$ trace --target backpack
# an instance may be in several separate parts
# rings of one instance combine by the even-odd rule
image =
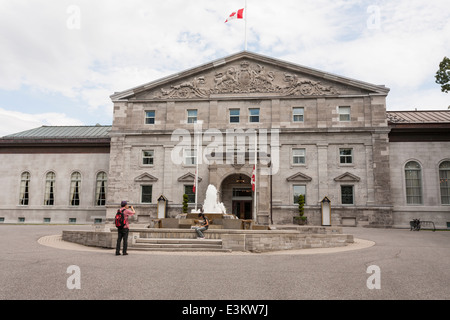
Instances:
[[[121,210],[119,209],[116,214],[115,217],[115,225],[118,229],[122,229],[126,224],[125,221],[125,217],[123,213],[125,210],[126,209]]]
[[[208,230],[210,223],[209,219],[205,216],[204,218],[203,225],[201,226],[205,227],[206,230]]]

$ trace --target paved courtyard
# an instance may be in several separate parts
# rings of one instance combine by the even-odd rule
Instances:
[[[344,233],[353,234],[355,238],[368,241],[359,241],[349,250],[308,250],[257,254],[253,253],[198,253],[130,252],[128,256],[114,256],[114,250],[94,249],[77,246],[65,246],[49,236],[60,235],[62,230],[92,228],[77,226],[48,226],[0,225],[3,242],[0,258],[0,299],[61,299],[65,300],[92,299],[105,299],[184,300],[252,300],[351,299],[404,299],[409,300],[450,299],[450,231],[428,231],[412,232],[408,230],[390,229],[344,228]],[[370,283],[379,284],[379,289],[368,289],[368,278]],[[68,282],[79,285],[79,289],[68,289]]]

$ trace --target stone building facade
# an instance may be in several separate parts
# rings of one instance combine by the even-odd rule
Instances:
[[[111,217],[119,200],[124,199],[141,204],[146,192],[151,194],[151,203],[139,207],[139,217],[154,217],[156,201],[161,194],[169,200],[169,215],[173,216],[180,212],[182,195],[194,182],[196,166],[186,154],[195,151],[195,126],[201,122],[201,148],[206,151],[206,156],[224,151],[207,148],[216,131],[224,142],[229,132],[240,133],[245,137],[244,148],[225,146],[237,158],[243,152],[245,161],[199,164],[198,202],[202,204],[208,184],[216,185],[221,200],[230,211],[247,218],[252,217],[258,224],[291,223],[297,207],[294,201],[300,192],[306,196],[306,210],[310,223],[321,224],[321,200],[327,196],[333,203],[332,224],[341,224],[343,217],[355,217],[359,224],[392,225],[392,205],[390,195],[388,125],[386,119],[386,99],[388,88],[344,78],[248,52],[243,52],[127,91],[114,94],[111,98],[114,103],[114,120],[111,132],[111,150],[107,216]],[[180,164],[173,160],[174,149],[180,144],[172,138],[177,130],[190,133],[192,138],[178,157],[188,157]],[[254,131],[258,137],[258,165],[256,193],[249,192],[254,160],[251,156],[254,151],[252,136]],[[268,142],[266,150],[260,143],[266,132]],[[146,163],[145,152],[152,155],[151,164]]]
[[[106,188],[108,176],[110,150],[108,133],[111,126],[59,127],[44,127],[39,128],[11,135],[0,139],[0,156],[1,162],[0,173],[2,184],[2,191],[0,195],[0,222],[7,223],[37,223],[68,224],[101,223],[105,221]]]
[[[391,130],[390,135],[390,162],[391,196],[394,209],[394,215],[393,227],[399,227],[408,225],[410,220],[419,218],[423,221],[433,221],[438,228],[450,228],[450,110],[445,111],[432,111],[388,112],[388,119]]]
[[[6,222],[101,223],[112,219],[120,202],[126,199],[136,207],[138,223],[147,223],[162,214],[158,209],[158,201],[163,195],[167,202],[165,217],[174,217],[181,213],[183,194],[188,194],[190,210],[196,207],[193,187],[198,172],[197,206],[202,207],[210,183],[217,188],[218,197],[228,212],[260,224],[290,224],[298,211],[296,202],[300,193],[306,197],[305,214],[312,225],[323,225],[321,201],[326,197],[331,201],[331,224],[382,227],[407,227],[412,218],[435,221],[438,227],[447,228],[450,218],[450,188],[446,178],[450,175],[450,111],[420,113],[386,112],[388,88],[338,76],[248,52],[242,52],[111,96],[114,106],[113,126],[73,128],[44,127],[0,139],[0,156],[4,165],[0,170],[6,189],[0,196],[0,221]],[[251,181],[257,153],[255,193]],[[73,202],[73,195],[78,185],[79,201]],[[49,201],[50,188],[54,188],[54,201]],[[25,186],[30,196],[24,201]]]

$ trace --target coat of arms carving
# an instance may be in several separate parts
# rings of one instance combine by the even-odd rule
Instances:
[[[215,72],[212,79],[205,75],[197,77],[190,81],[186,81],[177,85],[172,85],[170,89],[162,89],[153,97],[157,99],[174,99],[203,98],[208,98],[212,94],[234,94],[257,93],[271,93],[286,96],[311,96],[334,95],[338,94],[338,90],[332,86],[323,85],[318,81],[302,78],[295,74],[278,72],[266,69],[264,65],[257,63],[251,64],[248,60],[244,60],[238,65],[232,65]],[[208,83],[212,84],[208,87]]]
[[[214,81],[215,83],[214,89],[210,91],[215,94],[226,93],[247,93],[258,92],[260,93],[275,92],[276,88],[273,84],[275,78],[274,71],[266,72],[264,66],[258,64],[251,66],[248,61],[242,61],[239,67],[234,66],[220,72],[216,72]]]

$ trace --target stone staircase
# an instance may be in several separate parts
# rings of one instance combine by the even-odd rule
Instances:
[[[228,249],[223,249],[221,239],[199,239],[165,238],[137,238],[135,243],[129,246],[129,250],[154,251],[165,251],[202,252],[232,252]]]

